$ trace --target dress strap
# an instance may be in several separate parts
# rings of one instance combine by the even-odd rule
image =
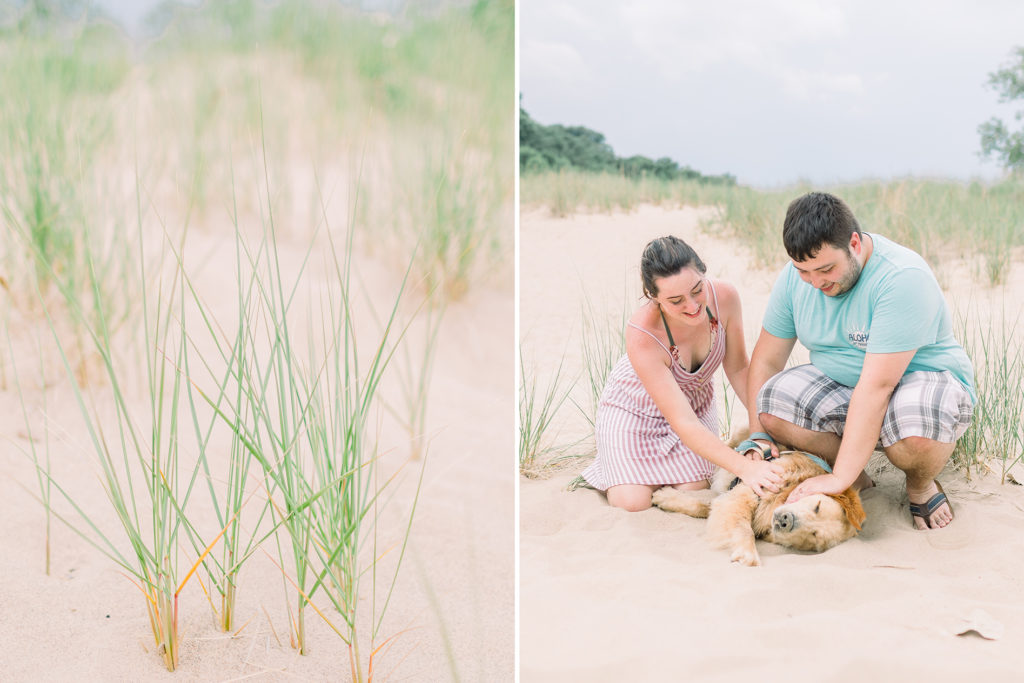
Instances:
[[[634,328],[650,336],[668,353],[671,358],[675,359],[675,356],[670,349],[665,346],[657,336],[648,330],[631,322],[627,322],[627,326]],[[671,334],[670,336],[670,342],[671,340]]]
[[[666,317],[665,318],[664,313],[659,307],[659,312],[666,332],[670,347],[675,347],[676,345],[674,341],[673,336],[669,328]]]
[[[707,280],[709,288],[710,288],[716,311],[719,310],[719,304],[717,298],[717,293],[710,279]],[[707,309],[709,318],[713,323],[717,323],[717,316],[711,312],[710,305]]]

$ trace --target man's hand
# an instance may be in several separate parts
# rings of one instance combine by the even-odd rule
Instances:
[[[807,479],[801,483],[791,492],[787,498],[786,503],[793,503],[805,497],[816,493],[831,494],[839,494],[849,488],[849,484],[843,482],[833,474],[824,474]]]
[[[780,452],[778,446],[775,442],[766,440],[756,439],[755,442],[756,443],[763,447],[770,447],[771,454],[773,458],[779,457]]]
[[[779,450],[777,445],[772,441],[765,439],[748,439],[741,442],[737,447],[737,451],[746,458],[750,460],[758,460],[773,459],[779,457]]]

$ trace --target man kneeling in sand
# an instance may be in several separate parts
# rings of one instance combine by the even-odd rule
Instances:
[[[783,242],[792,261],[784,267],[773,288],[748,371],[748,402],[751,432],[820,455],[833,464],[833,472],[803,481],[788,498],[789,503],[814,493],[837,494],[852,486],[863,489],[872,483],[863,470],[879,441],[890,462],[906,474],[906,486],[913,523],[920,529],[946,527],[953,519],[953,510],[936,477],[951,456],[956,441],[967,429],[976,399],[971,362],[953,335],[949,309],[930,267],[918,254],[881,236],[862,232],[848,205],[827,193],[810,193],[791,202],[784,221]],[[810,351],[810,364],[783,370],[797,340]]]

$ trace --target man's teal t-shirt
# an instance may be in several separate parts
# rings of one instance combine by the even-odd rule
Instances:
[[[978,401],[973,386],[973,370],[967,354],[953,336],[950,312],[935,277],[924,259],[913,251],[872,233],[873,251],[854,287],[840,295],[831,298],[803,280],[791,262],[787,264],[777,279],[770,296],[763,324],[764,329],[774,336],[786,339],[797,338],[810,352],[811,363],[829,377],[843,385],[854,387],[859,379],[866,353],[892,353],[918,349],[905,372],[949,370],[970,393],[973,401]]]

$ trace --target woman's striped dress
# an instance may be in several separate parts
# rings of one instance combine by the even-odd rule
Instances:
[[[622,484],[668,485],[710,479],[714,465],[691,450],[682,443],[658,409],[635,372],[627,355],[622,356],[610,374],[600,401],[596,419],[597,459],[583,472],[583,476],[590,485],[599,490]],[[695,373],[687,372],[678,361],[675,347],[668,348],[649,331],[631,324],[635,328],[652,336],[672,358],[671,372],[702,424],[714,433],[718,434],[718,419],[713,376],[725,357],[725,335],[721,325],[709,311],[712,341],[710,353]]]

